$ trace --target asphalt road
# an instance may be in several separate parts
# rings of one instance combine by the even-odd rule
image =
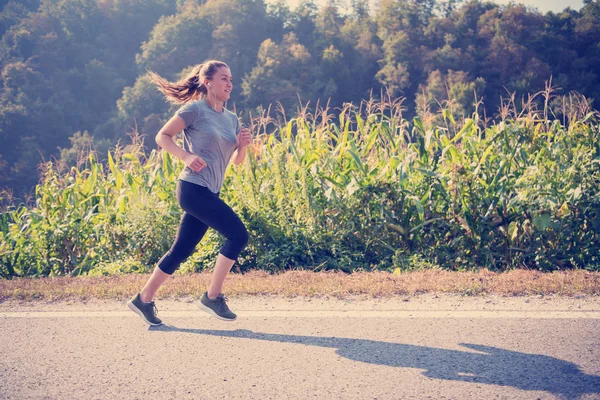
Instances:
[[[380,301],[294,300],[259,298],[231,299],[230,306],[240,315],[236,322],[220,322],[197,310],[193,302],[158,301],[159,315],[166,323],[164,327],[150,328],[120,302],[99,302],[84,304],[0,303],[0,398],[5,399],[429,399],[600,399],[600,301],[596,298],[564,299],[521,298],[517,299],[443,297],[431,296]]]

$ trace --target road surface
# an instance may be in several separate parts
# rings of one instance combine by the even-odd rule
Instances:
[[[149,328],[121,302],[95,301],[84,303],[26,303],[6,302],[0,304],[0,399],[396,399],[600,399],[600,298],[525,297],[517,298],[426,295],[380,300],[288,299],[260,297],[235,298],[230,300],[231,309],[238,313],[238,321],[222,322],[203,314],[190,299],[157,302],[165,327]]]

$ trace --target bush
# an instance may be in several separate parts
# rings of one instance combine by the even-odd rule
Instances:
[[[254,120],[253,131],[260,132],[245,164],[229,168],[221,197],[237,211],[249,230],[251,241],[238,260],[240,271],[255,269],[274,271],[302,268],[317,270],[406,270],[428,268],[465,270],[483,267],[498,271],[521,267],[546,271],[576,268],[600,271],[600,137],[597,114],[578,98],[579,109],[575,109],[567,97],[565,123],[547,117],[548,110],[537,111],[533,102],[518,113],[515,107],[504,109],[494,125],[476,115],[458,122],[445,109],[433,118],[425,113],[411,121],[403,120],[401,104],[371,101],[357,109],[350,105],[340,111],[337,122],[323,110],[314,116],[303,114],[274,128],[267,120]],[[109,152],[106,166],[90,156],[85,164],[65,170],[48,162],[34,205],[9,206],[0,216],[0,273],[2,277],[124,273],[150,270],[173,242],[181,212],[174,197],[175,182],[182,163],[154,150],[146,156],[140,141],[127,148]],[[211,268],[223,240],[211,230],[192,257],[180,267],[182,273]]]

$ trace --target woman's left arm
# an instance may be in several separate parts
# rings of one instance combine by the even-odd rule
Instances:
[[[252,141],[252,135],[249,129],[243,127],[237,137],[238,145],[237,149],[233,156],[233,163],[237,165],[241,164],[244,160],[246,156],[247,152],[247,147]]]

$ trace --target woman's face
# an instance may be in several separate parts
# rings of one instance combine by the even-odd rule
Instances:
[[[219,67],[213,76],[212,79],[208,80],[210,86],[207,85],[210,91],[212,91],[217,99],[221,101],[225,101],[229,99],[232,88],[233,88],[231,72],[228,67]],[[213,95],[213,94],[209,92],[209,95]]]

